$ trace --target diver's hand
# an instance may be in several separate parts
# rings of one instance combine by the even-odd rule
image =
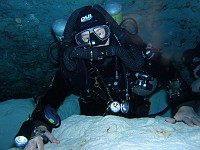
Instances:
[[[43,137],[41,136],[44,136],[52,143],[54,143],[59,144],[60,142],[49,132],[45,126],[39,126],[38,129],[42,130],[42,134],[40,137],[40,135],[35,136],[34,138],[29,141],[25,148],[25,150],[37,150],[35,149],[40,150],[44,150],[44,148]]]
[[[192,92],[200,92],[200,78],[199,78],[194,81],[193,82],[191,85]]]
[[[166,121],[170,123],[172,123],[181,122],[181,121],[190,126],[194,126],[195,125],[200,126],[200,116],[197,115],[192,107],[186,106],[182,106],[182,108],[181,106],[175,115],[174,118],[167,118]]]

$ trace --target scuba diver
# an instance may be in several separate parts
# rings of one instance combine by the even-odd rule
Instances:
[[[93,6],[86,6],[78,9],[73,12],[67,21],[63,35],[61,49],[59,55],[59,62],[60,66],[56,73],[52,83],[48,90],[40,99],[29,120],[23,123],[15,139],[15,144],[18,146],[25,146],[25,149],[44,149],[44,143],[50,142],[58,144],[60,142],[51,134],[52,128],[58,128],[62,122],[56,111],[68,95],[73,94],[80,96],[79,103],[82,115],[88,115],[92,116],[101,115],[115,115],[130,118],[141,117],[148,116],[150,106],[150,102],[144,98],[152,93],[158,86],[153,84],[159,82],[151,75],[142,70],[145,68],[145,63],[153,58],[158,58],[159,56],[156,51],[151,45],[145,44],[142,40],[134,42],[135,37],[134,37],[127,31],[119,26],[108,12],[98,5]],[[197,124],[200,125],[200,118]],[[164,78],[163,80],[169,80]]]

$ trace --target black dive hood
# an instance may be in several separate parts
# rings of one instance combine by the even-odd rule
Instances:
[[[103,14],[103,16],[105,19],[109,24],[119,40],[120,40],[121,43],[124,43],[127,39],[125,33],[123,32],[123,28],[119,25],[117,23],[107,11],[99,5],[96,5],[92,6],[86,6],[78,9],[73,12],[69,18],[65,27],[64,33],[63,34],[64,36],[63,41],[64,45],[69,45],[74,42],[74,37],[73,39],[74,33],[74,31],[78,30],[75,28],[77,28],[75,24],[77,23],[77,19],[81,18],[79,17],[80,13],[84,11],[84,10],[89,8],[99,12],[101,14]]]
[[[86,6],[76,10],[72,13],[67,22],[64,32],[63,45],[66,49],[64,51],[64,57],[62,58],[68,71],[74,71],[76,68],[75,58],[85,59],[92,60],[100,60],[107,57],[118,56],[126,66],[128,68],[133,71],[137,71],[140,70],[144,63],[142,58],[138,58],[137,51],[136,47],[132,47],[130,51],[129,52],[121,46],[119,44],[117,45],[110,46],[94,47],[87,47],[86,49],[77,47],[71,47],[71,44],[74,43],[74,37],[73,37],[76,26],[75,25],[76,23],[78,18],[80,18],[80,12],[82,12],[90,7],[90,9],[94,9],[103,15],[105,19],[109,24],[111,29],[112,34],[116,35],[116,40],[121,44],[127,42],[126,34],[124,33],[122,29],[107,11],[103,9],[100,5],[95,5],[93,6]]]

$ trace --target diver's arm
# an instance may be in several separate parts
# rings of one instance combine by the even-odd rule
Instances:
[[[41,121],[45,123],[46,123],[46,119],[44,117],[43,112],[47,106],[52,107],[52,109],[58,109],[61,103],[65,100],[66,96],[70,95],[71,93],[71,87],[63,78],[61,74],[61,70],[58,70],[55,75],[53,79],[52,83],[46,93],[40,99],[36,107],[31,116],[31,119],[34,121]]]
[[[45,106],[49,104],[50,105],[55,109],[57,109],[64,100],[66,96],[70,95],[72,90],[70,84],[65,80],[64,79],[62,75],[60,68],[59,70],[57,70],[52,82],[49,88],[46,93],[42,96],[41,101],[42,102],[40,102],[42,106]]]
[[[42,129],[42,134],[46,136],[48,140],[52,141],[57,141],[50,133],[54,127],[59,127],[60,123],[60,119],[58,115],[57,115],[55,111],[60,105],[63,100],[64,102],[65,97],[70,94],[71,90],[69,85],[65,82],[61,75],[61,71],[59,69],[56,73],[52,83],[50,87],[47,91],[45,95],[40,99],[29,120],[25,121],[20,129],[20,130],[16,136],[20,136],[20,133],[23,133],[23,135],[26,135],[26,138],[32,141],[35,141],[35,137],[34,130]],[[52,120],[51,115],[55,116]],[[44,114],[47,113],[47,115]]]

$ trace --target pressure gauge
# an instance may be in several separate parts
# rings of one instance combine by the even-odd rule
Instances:
[[[129,102],[127,101],[122,101],[121,106],[121,111],[122,113],[127,114],[129,110]]]
[[[110,104],[110,108],[112,112],[117,113],[120,111],[121,107],[119,102],[115,101],[114,101]]]

